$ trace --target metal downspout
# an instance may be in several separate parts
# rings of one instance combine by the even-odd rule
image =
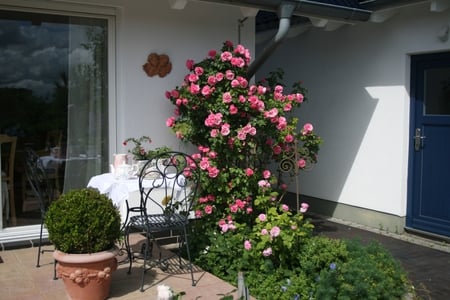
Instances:
[[[298,3],[294,1],[282,1],[279,6],[278,10],[279,18],[279,26],[278,31],[273,39],[270,43],[264,50],[262,54],[254,61],[250,65],[247,72],[247,78],[248,80],[253,77],[257,70],[269,57],[279,45],[285,38],[289,30],[292,16],[295,9]]]

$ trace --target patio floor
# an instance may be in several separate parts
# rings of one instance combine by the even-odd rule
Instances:
[[[400,235],[387,233],[332,219],[315,218],[316,233],[335,238],[358,239],[364,242],[376,240],[382,244],[401,262],[421,299],[445,300],[450,296],[450,245],[445,243],[407,234]],[[236,298],[237,293],[235,287],[196,267],[194,276],[197,281],[197,287],[191,287],[190,274],[176,269],[163,272],[156,267],[147,273],[145,280],[145,292],[139,292],[141,264],[138,262],[133,265],[132,275],[127,274],[128,264],[119,264],[118,270],[113,273],[110,295],[110,299],[156,299],[156,286],[160,284],[168,284],[176,293],[184,291],[183,300],[200,299],[219,299],[224,295],[232,295]],[[37,247],[28,247],[1,251],[0,256],[2,260],[0,264],[0,299],[7,300],[29,300],[52,299],[56,300],[67,299],[62,281],[53,279],[53,261],[51,253],[46,253],[41,256],[41,268],[35,268]],[[139,241],[135,241],[136,246],[139,247]],[[52,249],[50,245],[45,249]]]

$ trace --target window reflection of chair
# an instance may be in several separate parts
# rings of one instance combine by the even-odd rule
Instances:
[[[27,179],[37,200],[38,200],[40,209],[40,215],[41,219],[40,224],[40,230],[37,261],[36,267],[40,267],[40,254],[48,251],[53,253],[53,250],[41,250],[42,244],[42,240],[44,221],[45,214],[50,204],[54,199],[54,190],[48,179],[46,171],[38,155],[33,149],[27,148],[25,151],[25,171]],[[54,279],[56,279],[56,274],[54,271]]]
[[[0,141],[2,157],[2,182],[5,182],[7,187],[8,193],[9,203],[5,203],[6,211],[6,217],[7,221],[11,216],[11,224],[15,226],[16,220],[15,202],[14,191],[14,169],[16,149],[17,137],[13,136],[4,135],[0,135]]]
[[[127,219],[125,227],[125,243],[129,260],[129,268],[128,273],[130,273],[135,255],[130,243],[130,233],[140,233],[146,238],[141,250],[144,263],[140,290],[144,292],[144,276],[147,271],[156,265],[163,270],[167,270],[172,257],[161,259],[161,246],[155,238],[155,234],[163,232],[179,232],[178,253],[178,264],[180,268],[190,271],[193,287],[196,283],[193,274],[193,268],[190,256],[187,230],[192,206],[196,198],[200,177],[199,168],[190,156],[179,152],[166,152],[153,157],[144,167],[139,177],[140,205],[136,207],[128,207]],[[159,259],[150,260],[154,243],[159,251]],[[187,251],[187,261],[182,260],[181,255],[183,248]]]
[[[46,136],[45,151],[45,155],[49,155],[57,160],[61,158],[63,131],[61,130],[49,130]],[[58,162],[53,163],[46,167],[47,171],[48,178],[54,182],[55,187],[58,192],[61,192],[60,179],[61,164]]]

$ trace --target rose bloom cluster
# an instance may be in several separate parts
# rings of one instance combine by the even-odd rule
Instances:
[[[262,208],[255,205],[255,199],[262,195],[270,195],[273,190],[281,189],[286,190],[286,186],[275,177],[266,167],[272,162],[280,162],[284,157],[297,151],[296,168],[303,169],[317,160],[318,140],[310,123],[305,123],[299,131],[297,127],[298,120],[287,116],[293,109],[301,105],[305,97],[301,92],[285,93],[285,89],[281,84],[265,85],[261,82],[251,85],[246,77],[251,58],[249,50],[241,45],[235,46],[227,40],[219,53],[212,49],[204,60],[196,63],[192,60],[187,60],[186,65],[188,72],[181,85],[166,93],[166,98],[175,105],[174,114],[167,119],[166,125],[171,128],[179,139],[197,146],[198,152],[192,155],[197,162],[202,171],[201,194],[195,206],[195,215],[215,225],[222,233],[235,231],[240,223],[251,224],[256,215]]]

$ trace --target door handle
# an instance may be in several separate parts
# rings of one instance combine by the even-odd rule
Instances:
[[[420,151],[420,150],[423,146],[423,140],[427,137],[421,135],[421,130],[420,128],[416,128],[415,130],[415,134],[413,138],[414,138],[414,147],[415,151]]]

